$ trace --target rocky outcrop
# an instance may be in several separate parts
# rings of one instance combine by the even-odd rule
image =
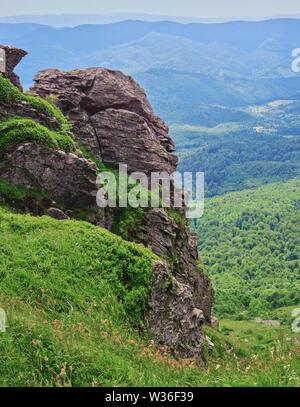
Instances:
[[[113,71],[103,68],[88,68],[68,72],[64,72],[54,69],[50,69],[39,72],[34,78],[35,84],[31,89],[32,94],[44,97],[51,95],[57,95],[60,107],[73,124],[73,130],[78,140],[93,154],[101,161],[110,167],[118,169],[119,163],[127,164],[129,172],[140,171],[147,174],[164,171],[170,174],[176,170],[177,162],[177,157],[170,152],[174,151],[174,143],[169,137],[167,125],[155,115],[148,101],[144,91],[131,77],[125,75],[118,71]],[[210,280],[199,271],[197,246],[198,236],[190,232],[183,208],[177,210],[180,220],[180,224],[171,216],[164,209],[150,209],[142,224],[136,228],[135,233],[130,238],[135,241],[152,247],[154,253],[167,259],[170,264],[173,275],[183,284],[188,282],[192,288],[195,306],[203,311],[206,321],[210,323],[213,298],[213,290]]]
[[[34,78],[35,84],[30,90],[32,94],[44,97],[51,95],[58,95],[59,106],[73,124],[73,129],[78,139],[89,151],[106,164],[118,169],[119,163],[127,164],[129,172],[142,171],[148,174],[152,172],[165,171],[170,174],[175,171],[178,160],[176,156],[171,154],[174,150],[174,144],[168,134],[168,127],[162,120],[155,115],[143,89],[130,77],[118,71],[113,71],[103,68],[89,68],[66,72],[50,69],[39,72]]]
[[[177,158],[173,153],[174,145],[169,136],[167,125],[155,115],[146,97],[144,90],[131,78],[119,72],[101,68],[89,68],[67,72],[51,69],[40,72],[35,77],[35,84],[31,90],[32,94],[42,97],[53,95],[58,96],[58,104],[73,125],[73,132],[78,143],[82,145],[99,160],[109,167],[118,169],[120,163],[127,164],[128,172],[141,171],[147,174],[164,171],[170,174],[176,170]],[[204,321],[210,324],[213,293],[211,282],[204,274],[198,257],[197,246],[197,235],[190,232],[184,208],[179,209],[147,208],[143,218],[128,235],[128,239],[152,247],[153,252],[160,256],[163,261],[154,263],[153,286],[144,314],[145,329],[153,334],[158,345],[168,345],[172,351],[180,353],[183,357],[201,359],[205,338],[203,330]],[[94,162],[84,159],[79,150],[76,154],[62,152],[34,143],[26,143],[2,155],[0,166],[0,179],[32,189],[38,188],[46,192],[51,198],[44,212],[60,220],[73,217],[79,207],[89,213],[88,221],[111,231],[119,216],[118,208],[99,209],[96,205],[96,177],[98,168]],[[55,131],[59,131],[59,124],[56,119],[47,117],[24,101],[11,106],[0,105],[0,120],[16,115],[30,118]],[[57,203],[63,202],[63,212]]]
[[[262,323],[269,326],[281,326],[280,321],[272,320],[262,320],[261,318],[257,318],[253,321],[257,323]]]
[[[148,210],[147,217],[142,225],[137,229],[134,237],[135,241],[151,246],[154,253],[161,257],[166,259],[170,265],[172,273],[181,284],[189,284],[193,292],[194,306],[202,310],[206,321],[210,324],[211,318],[211,309],[213,301],[213,290],[211,282],[200,270],[198,264],[198,252],[197,248],[198,234],[190,232],[187,221],[183,212],[177,212],[175,220],[173,209],[168,215],[167,210],[160,208],[156,208]]]
[[[61,210],[57,208],[52,208],[52,207],[48,209],[47,214],[51,217],[57,220],[66,220],[70,219],[68,215],[67,215]]]
[[[0,48],[4,50],[6,55],[6,72],[3,73],[3,76],[8,79],[16,86],[21,90],[22,90],[22,88],[19,77],[13,71],[15,67],[19,64],[23,57],[27,55],[27,52],[22,49],[16,48],[11,46],[3,45],[0,44]]]

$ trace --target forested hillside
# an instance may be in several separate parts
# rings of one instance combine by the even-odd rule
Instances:
[[[206,196],[213,196],[249,188],[256,188],[261,185],[268,183],[288,180],[300,174],[300,135],[299,100],[277,100],[264,105],[250,106],[246,109],[241,109],[240,118],[235,122],[228,122],[212,127],[197,126],[177,124],[171,126],[171,132],[177,148],[180,159],[179,164],[179,171],[205,172]],[[243,119],[243,114],[247,113],[249,117]],[[226,110],[223,117],[226,118]]]
[[[254,316],[282,306],[299,305],[300,301],[300,270],[299,266],[300,244],[300,180],[292,180],[285,183],[273,183],[253,191],[248,190],[228,194],[206,200],[204,216],[191,224],[193,229],[199,232],[199,250],[216,290],[215,311],[220,317],[229,314],[236,314],[246,309]]]

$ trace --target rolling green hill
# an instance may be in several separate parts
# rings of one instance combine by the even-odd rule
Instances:
[[[157,386],[195,387],[200,386],[299,386],[299,352],[292,341],[286,342],[285,337],[295,338],[288,325],[284,325],[281,331],[265,326],[263,333],[259,324],[227,321],[222,323],[220,332],[210,326],[204,329],[216,345],[213,357],[206,354],[206,363],[199,366],[192,361],[172,358],[166,348],[156,349],[149,337],[141,335],[131,323],[138,320],[151,279],[151,263],[154,256],[148,249],[125,241],[107,231],[83,222],[75,221],[57,221],[50,218],[16,214],[0,206],[0,281],[1,285],[0,306],[7,312],[7,332],[0,332],[0,386],[46,387]],[[249,325],[252,333],[248,344],[244,343],[245,330],[249,331]],[[230,350],[233,346],[238,360],[233,359]],[[132,297],[130,286],[137,295]],[[258,358],[253,359],[254,351]]]
[[[296,179],[283,183],[276,183],[267,185],[255,190],[247,190],[207,199],[203,217],[191,224],[192,228],[199,233],[199,251],[216,290],[215,305],[215,312],[221,316],[228,314],[237,314],[241,311],[247,310],[254,316],[279,307],[291,305],[296,306],[300,304],[300,219],[299,215],[300,201],[300,181]]]

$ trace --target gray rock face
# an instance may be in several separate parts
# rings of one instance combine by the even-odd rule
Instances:
[[[262,323],[269,326],[280,326],[280,321],[270,320],[262,320],[261,318],[257,318],[253,321],[257,323]]]
[[[155,340],[158,345],[167,345],[171,351],[181,352],[180,354],[191,358],[200,359],[204,348],[204,339],[203,326],[204,316],[203,312],[195,307],[191,287],[187,284],[180,283],[176,278],[170,276],[167,266],[162,262],[156,261],[154,264],[154,270],[152,290],[144,315],[145,327],[148,331],[154,335]]]
[[[48,128],[55,131],[60,131],[60,124],[57,119],[53,117],[49,117],[30,106],[25,100],[19,103],[12,106],[6,106],[4,107],[0,105],[0,120],[4,120],[8,118],[8,117],[12,117],[17,116],[30,119],[35,121]]]
[[[118,71],[113,71],[103,68],[88,68],[68,72],[64,72],[54,69],[50,69],[39,72],[34,79],[36,83],[31,89],[31,93],[43,97],[53,94],[58,96],[60,107],[73,123],[73,130],[76,136],[85,147],[101,161],[113,168],[118,168],[119,163],[127,164],[129,172],[140,171],[147,174],[164,171],[170,174],[176,170],[178,158],[171,153],[174,149],[174,145],[168,134],[168,126],[154,114],[143,89],[131,78]],[[210,280],[201,274],[197,265],[198,258],[197,245],[198,239],[197,235],[190,232],[186,220],[184,225],[179,225],[162,209],[150,209],[142,226],[131,239],[150,246],[157,255],[166,257],[171,265],[172,272],[179,282],[190,284],[194,295],[195,307],[203,310],[206,321],[210,323],[213,292]],[[184,208],[180,213],[185,219]]]
[[[95,206],[96,185],[96,177],[97,167],[93,162],[80,158],[73,154],[60,151],[56,151],[50,148],[32,143],[27,143],[17,148],[13,153],[6,156],[1,160],[0,171],[0,179],[5,180],[13,184],[28,187],[29,189],[40,188],[50,194],[52,199],[62,201],[69,207],[91,207]]]
[[[27,52],[21,49],[10,46],[0,44],[0,48],[5,50],[6,58],[6,72],[2,74],[6,78],[7,78],[16,86],[21,90],[22,90],[22,88],[19,77],[13,71],[16,66],[22,59],[26,54],[27,56]]]
[[[151,127],[143,117],[131,111],[119,109],[106,109],[108,110],[98,112],[90,118],[94,128],[100,140],[100,155],[103,162],[111,167],[118,168],[118,163],[127,164],[129,172],[138,171],[146,173],[148,176],[151,172],[164,171],[171,173],[177,163],[177,158],[166,151],[159,141],[157,135]]]
[[[278,326],[282,325],[280,323],[280,321],[270,320],[263,320],[262,323],[269,326]]]
[[[213,288],[210,280],[201,273],[197,264],[198,258],[197,244],[198,238],[197,234],[191,233],[188,226],[187,220],[185,220],[184,214],[180,214],[185,221],[185,225],[179,224],[161,208],[149,209],[145,222],[139,231],[138,229],[135,236],[135,241],[151,246],[154,253],[163,258],[168,259],[172,273],[178,281],[184,284],[189,284],[193,293],[194,306],[202,310],[204,314],[206,322],[211,323],[211,309],[213,301]]]
[[[214,344],[209,336],[206,335],[205,338],[205,340],[207,344],[208,350],[208,354],[211,355],[213,354],[214,350]]]
[[[73,130],[77,137],[87,149],[99,159],[112,167],[117,168],[119,163],[126,163],[130,172],[137,171],[142,171],[146,173],[162,171],[166,171],[171,174],[175,171],[178,160],[175,155],[170,154],[174,149],[174,144],[168,134],[168,127],[162,120],[155,115],[143,89],[130,77],[118,71],[113,71],[103,68],[89,68],[66,72],[50,69],[39,72],[34,79],[36,83],[30,90],[32,94],[44,97],[52,94],[58,96],[60,107],[73,124]]]

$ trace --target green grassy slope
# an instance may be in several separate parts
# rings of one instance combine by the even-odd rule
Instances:
[[[296,179],[283,183],[270,184],[255,190],[247,190],[205,200],[204,216],[191,226],[199,232],[199,250],[216,290],[215,311],[220,315],[233,314],[245,309],[251,311],[253,315],[282,306],[295,305],[300,305],[300,278],[299,255],[300,220],[299,215],[300,181]]]
[[[28,215],[18,215],[0,207],[0,305],[7,313],[7,331],[0,333],[0,385],[5,386],[256,386],[299,385],[299,373],[296,361],[298,352],[292,343],[275,344],[273,352],[262,350],[259,360],[251,360],[252,352],[235,347],[239,362],[233,360],[228,351],[232,345],[221,332],[207,327],[206,331],[214,341],[216,350],[214,357],[208,357],[206,364],[201,367],[197,366],[191,361],[171,358],[167,349],[155,350],[151,340],[139,335],[132,322],[139,323],[141,310],[151,281],[151,264],[154,256],[147,248],[126,242],[105,230],[93,226],[84,222],[68,221],[59,222],[47,217],[34,218]],[[290,365],[289,369],[284,368],[286,364]]]

